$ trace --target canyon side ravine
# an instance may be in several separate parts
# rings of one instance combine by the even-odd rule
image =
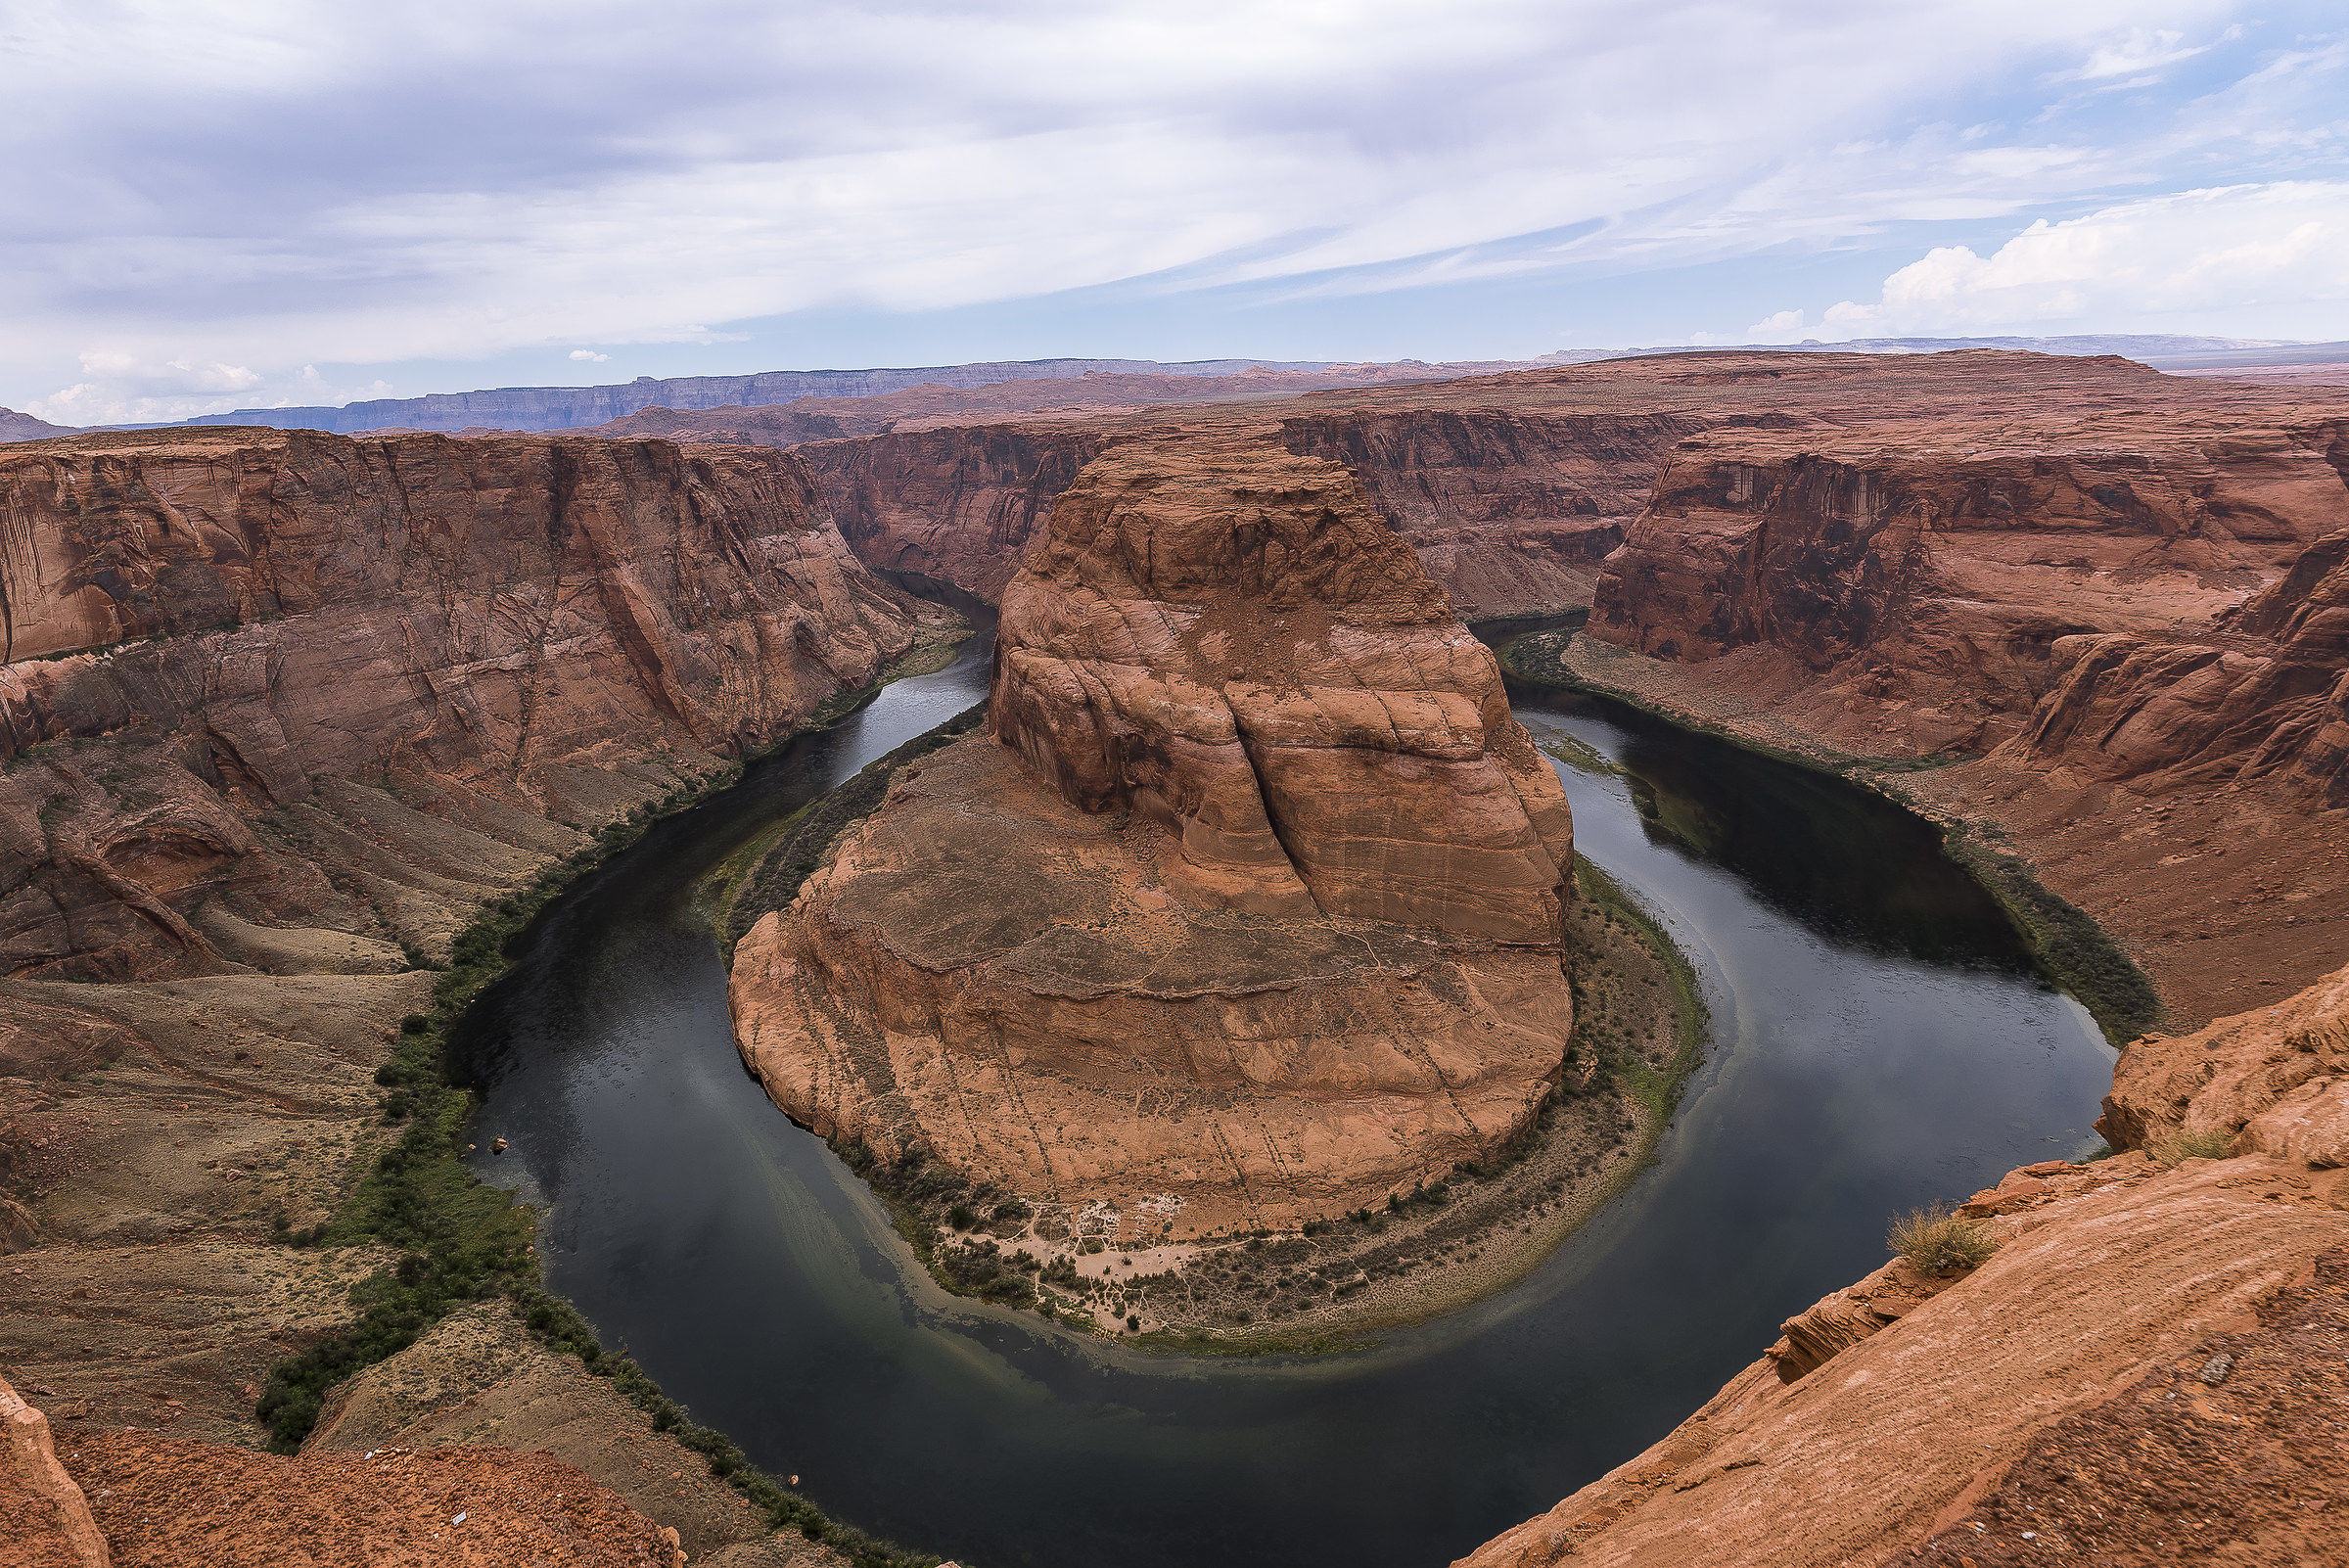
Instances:
[[[1553,1153],[1599,1203],[1653,1140],[1627,1085],[1674,1067],[1673,1008],[1629,1025],[1593,982],[1666,995],[1669,964],[1608,897],[1508,691],[1589,692],[1872,790],[1927,819],[2120,1050],[2096,1158],[2040,1160],[1950,1202],[1935,1243],[1859,1279],[1804,1277],[1776,1342],[1681,1425],[1462,1559],[1466,1564],[2328,1563],[2349,1550],[2349,388],[2174,378],[2119,358],[1733,350],[1432,380],[1366,373],[1171,389],[1140,375],[691,411],[634,407],[602,433],[346,436],[235,427],[55,435],[0,446],[0,1543],[42,1563],[265,1562],[330,1535],[460,1563],[909,1563],[755,1470],[544,1287],[528,1213],[466,1174],[474,1105],[440,1051],[540,913],[643,831],[995,618],[988,713],[881,769],[818,843],[778,822],[714,904],[742,1061],[775,1104],[867,1173],[944,1279],[982,1294],[1018,1253],[1064,1304],[1066,1332],[1192,1352],[1268,1330],[1221,1300],[1144,1323],[1089,1288],[1123,1255],[1174,1276],[1234,1247],[1423,1219]],[[1458,1301],[1343,1292],[1289,1326],[1368,1331]]]

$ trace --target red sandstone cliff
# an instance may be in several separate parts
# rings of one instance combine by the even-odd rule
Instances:
[[[1601,561],[1623,541],[1625,530],[1640,512],[1658,469],[1675,442],[1706,426],[1704,417],[1681,409],[1627,413],[1439,407],[1397,411],[1336,411],[1284,418],[1281,434],[1291,450],[1343,462],[1356,474],[1397,530],[1409,540],[1464,617],[1485,617],[1551,613],[1589,603]]]
[[[2140,780],[2144,788],[2277,779],[2323,807],[2349,804],[2349,530],[2320,539],[2299,554],[2280,579],[2196,631],[2157,635],[2117,631],[2061,638],[2050,648],[2059,680],[2035,710],[2017,749],[2047,762],[2066,762],[2099,778]]]
[[[1991,419],[1979,413],[1922,423],[1892,418],[1860,430],[1709,434],[1681,442],[1665,465],[1648,507],[1600,575],[1589,630],[1593,637],[1662,659],[1702,662],[1749,648],[1785,657],[1857,703],[1892,698],[1926,715],[1944,743],[1984,749],[2028,730],[2042,751],[2070,743],[2093,701],[2083,689],[2132,653],[2160,663],[2106,683],[2106,704],[2141,709],[2152,686],[2168,687],[2215,658],[2221,622],[2268,584],[2303,600],[2318,584],[2281,588],[2304,550],[2349,525],[2349,498],[2326,427],[2297,427],[2274,409],[2185,422],[2169,411],[2096,415],[2069,407]],[[2277,649],[2273,657],[2294,667],[2246,701],[2284,722],[2276,705],[2304,699],[2315,653]],[[2165,766],[2204,750],[2208,738],[2180,733],[2161,742]],[[2199,663],[2164,652],[2183,642],[2204,646]],[[2220,725],[2256,750],[2238,715]],[[2239,649],[2253,653],[2255,622],[2243,623]],[[2115,771],[2148,765],[2140,747]]]
[[[1150,410],[1148,418],[1097,418],[1046,424],[954,426],[807,445],[799,450],[817,476],[844,533],[870,565],[944,581],[992,602],[1009,581],[1039,521],[1084,464],[1114,442],[1185,428],[1206,435],[1274,434],[1292,452],[1345,463],[1466,618],[1549,612],[1588,604],[1599,561],[1620,542],[1666,449],[1704,421],[1678,411],[1548,414],[1516,409],[1501,405],[1372,411],[1280,403],[1267,410]]]
[[[1629,612],[1630,623],[1698,622],[1712,614],[1710,536],[1756,515],[1754,498],[1729,498],[1731,467],[1765,473],[1800,459],[1805,475],[1762,480],[1763,506],[1799,508],[1843,484],[1853,498],[1951,533],[1960,554],[1983,548],[1985,572],[2057,571],[2046,584],[1991,582],[1995,599],[2019,596],[2018,611],[2067,587],[2062,576],[2130,566],[2135,548],[2158,541],[2160,572],[2224,575],[2247,543],[2257,571],[2273,571],[2284,536],[2268,532],[2325,480],[2324,404],[2276,392],[2164,377],[2127,361],[1997,352],[1911,355],[1712,353],[1676,355],[1207,407],[1070,408],[1048,421],[940,426],[803,448],[850,538],[873,565],[917,572],[991,599],[1009,579],[1036,521],[1081,466],[1109,442],[1172,429],[1269,437],[1297,452],[1345,463],[1468,618],[1562,610],[1589,603],[1602,559],[1631,533],[1655,485],[1680,492],[1650,516],[1656,574],[1681,573],[1686,603]],[[2010,561],[1972,537],[2047,526],[2080,554]],[[1712,513],[1686,527],[1700,559],[1682,560],[1670,519]],[[1851,553],[1852,541],[1814,539],[1795,547]],[[1863,582],[1837,591],[1844,598],[1881,591]],[[1636,572],[1643,550],[1636,539],[1626,561]]]
[[[1588,641],[1569,653],[1585,676],[1776,745],[1902,758],[1954,745],[1989,755],[1900,780],[1899,791],[1949,819],[1982,819],[2145,956],[2178,1014],[2196,1019],[2339,962],[2343,750],[2345,474],[2338,414],[2274,395],[2218,399],[2122,366],[1958,365],[1837,370],[1899,391],[1869,417],[1759,435],[1718,429],[1681,443],[1599,584]],[[1787,1320],[1784,1339],[1658,1445],[1466,1559],[1477,1568],[1557,1562],[1986,1565],[2036,1561],[2303,1563],[2349,1554],[2336,1500],[2349,1477],[2334,1431],[2349,1386],[2349,1099],[2343,1099],[2345,971],[2189,1035],[2147,1037],[2125,1050],[2099,1125],[2120,1156],[2023,1168],[1962,1207],[2003,1244],[1987,1264],[1955,1279],[1926,1278],[1897,1262]],[[1953,400],[1973,384],[1976,403],[1919,406],[1934,380]],[[2043,375],[2048,396],[2013,396]]]
[[[909,644],[920,608],[870,576],[834,530],[796,460],[775,451],[575,438],[344,438],[223,429],[83,437],[0,448],[0,582],[11,660],[0,677],[0,1363],[65,1420],[117,1562],[275,1561],[305,1531],[371,1530],[416,1559],[672,1561],[659,1531],[548,1461],[477,1452],[388,1477],[378,1464],[255,1459],[254,1399],[288,1349],[349,1318],[350,1252],[283,1244],[330,1215],[387,1136],[376,1074],[405,1014],[428,1008],[436,975],[413,960],[601,827],[769,738]],[[502,1441],[550,1448],[689,1535],[698,1553],[765,1534],[765,1523],[578,1363],[548,1357],[526,1387],[475,1390],[528,1408]],[[432,1387],[483,1368],[462,1354],[426,1365]],[[461,1511],[487,1529],[451,1557],[448,1519]]]
[[[1523,1125],[1560,1070],[1572,1018],[1557,929],[1572,837],[1563,792],[1506,709],[1496,667],[1343,469],[1261,443],[1178,436],[1113,447],[1070,487],[1003,600],[991,727],[905,769],[884,807],[844,840],[788,909],[764,916],[739,945],[730,995],[743,1055],[785,1110],[813,1127],[898,1148],[916,1142],[1042,1201],[1150,1213],[1179,1237],[1233,1223],[1289,1225],[1374,1200],[1486,1149]]]
[[[1918,1276],[1899,1262],[1787,1321],[1788,1338],[1656,1446],[1463,1560],[1466,1568],[1527,1568],[1554,1563],[1678,1568],[1694,1561],[1789,1565],[1996,1564],[2029,1562],[2295,1564],[2342,1561],[2349,1534],[2339,1503],[2349,1471],[2338,1429],[2349,1381],[2349,970],[2281,1003],[2224,1020],[2193,1036],[2142,1039],[2126,1052],[2103,1125],[2129,1153],[2080,1167],[2054,1162],[2023,1168],[1962,1207],[2001,1242],[1990,1262],[1953,1281]],[[2219,1159],[2182,1155],[2171,1138],[2180,1128],[2215,1136]]]
[[[814,476],[845,537],[866,563],[878,570],[914,575],[994,602],[1015,573],[1036,523],[1105,442],[1101,431],[1080,426],[1002,425],[951,428],[803,447],[797,452]]]
[[[651,791],[609,770],[691,772],[780,729],[908,644],[912,617],[902,596],[872,579],[811,502],[806,475],[781,452],[576,439],[333,437],[228,431],[41,441],[0,453],[0,559],[8,664],[0,698],[0,956],[14,973],[140,974],[219,966],[207,925],[316,923],[361,938],[434,944],[453,917],[431,912],[551,848]],[[395,842],[418,808],[475,840],[403,854]]]

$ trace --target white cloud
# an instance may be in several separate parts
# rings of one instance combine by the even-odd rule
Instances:
[[[2185,34],[2177,29],[2135,27],[2123,36],[2100,42],[2076,70],[2065,74],[2072,80],[2102,81],[2121,76],[2142,80],[2169,67],[2204,53],[2211,45],[2188,45]]]
[[[93,349],[79,356],[83,379],[25,405],[26,411],[57,424],[79,425],[157,422],[180,419],[232,406],[330,405],[388,394],[392,389],[382,381],[355,385],[331,383],[307,363],[274,383],[249,367],[180,361],[149,362],[115,349]]]
[[[576,362],[603,363],[609,361],[611,355],[582,348],[571,350],[568,356],[570,360]]]
[[[1806,317],[1805,311],[1799,308],[1779,310],[1752,324],[1745,330],[1745,336],[1752,341],[1766,343],[1788,341],[1804,328]]]
[[[2174,316],[2310,338],[2349,329],[2349,181],[2299,181],[2197,190],[2117,205],[2067,221],[2036,221],[1986,257],[1963,246],[1937,248],[1887,277],[1876,301],[1841,301],[1825,311],[1825,324],[1855,335],[1917,335],[2026,330],[2103,330]]]
[[[1234,285],[1335,297],[1573,268],[1627,270],[1863,242],[1889,224],[1968,221],[2079,207],[2110,191],[2285,177],[2289,161],[2338,167],[2341,62],[2311,41],[2290,77],[2194,115],[2098,89],[2209,54],[2239,0],[1923,0],[1892,7],[1840,0],[1458,0],[1437,12],[1411,0],[1345,0],[1271,9],[1234,0],[1038,0],[943,7],[920,0],[815,0],[791,8],[710,0],[672,16],[606,0],[400,0],[322,11],[289,0],[23,0],[1,21],[0,217],[0,401],[72,382],[66,398],[197,398],[202,391],[70,369],[93,343],[150,364],[252,366],[262,379],[247,400],[308,400],[292,366],[453,359],[524,349],[558,360],[572,345],[739,341],[727,325],[801,310],[890,312],[971,306],[1117,283],[1166,293]],[[2222,155],[2251,166],[2166,180],[2162,161]]]

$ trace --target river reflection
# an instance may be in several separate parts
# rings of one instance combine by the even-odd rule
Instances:
[[[521,963],[475,1010],[457,1041],[487,1093],[479,1141],[512,1140],[483,1172],[552,1206],[539,1240],[554,1284],[695,1413],[845,1520],[983,1568],[1430,1565],[1447,1562],[1628,1456],[1690,1411],[1775,1336],[1777,1320],[1879,1264],[1888,1214],[1978,1186],[2015,1164],[2077,1152],[2110,1075],[2110,1056],[2081,1007],[2040,983],[1993,901],[1937,853],[1931,832],[1869,796],[1622,711],[1519,697],[1519,714],[1539,737],[1572,737],[1625,771],[1564,769],[1579,849],[1632,890],[1686,946],[1714,1006],[1713,1041],[1655,1161],[1623,1196],[1517,1288],[1357,1356],[1319,1361],[1204,1361],[1152,1359],[945,1297],[916,1270],[873,1199],[819,1143],[775,1113],[738,1064],[727,1026],[723,964],[693,902],[696,880],[760,825],[985,695],[984,639],[945,672],[896,683],[856,719],[755,769],[739,788],[668,823],[548,913],[524,940]]]

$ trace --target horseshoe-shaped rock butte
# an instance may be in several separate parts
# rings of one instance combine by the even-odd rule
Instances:
[[[1141,436],[1097,455],[1059,500],[1003,597],[988,726],[900,770],[883,807],[842,837],[787,907],[764,914],[738,945],[730,998],[743,1056],[781,1108],[821,1132],[898,1155],[914,1146],[1039,1203],[1113,1206],[1174,1241],[1230,1225],[1288,1226],[1378,1201],[1489,1151],[1524,1128],[1560,1073],[1574,1015],[1560,948],[1573,859],[1570,812],[1558,780],[1510,713],[1496,663],[1344,467],[1236,435]]]

